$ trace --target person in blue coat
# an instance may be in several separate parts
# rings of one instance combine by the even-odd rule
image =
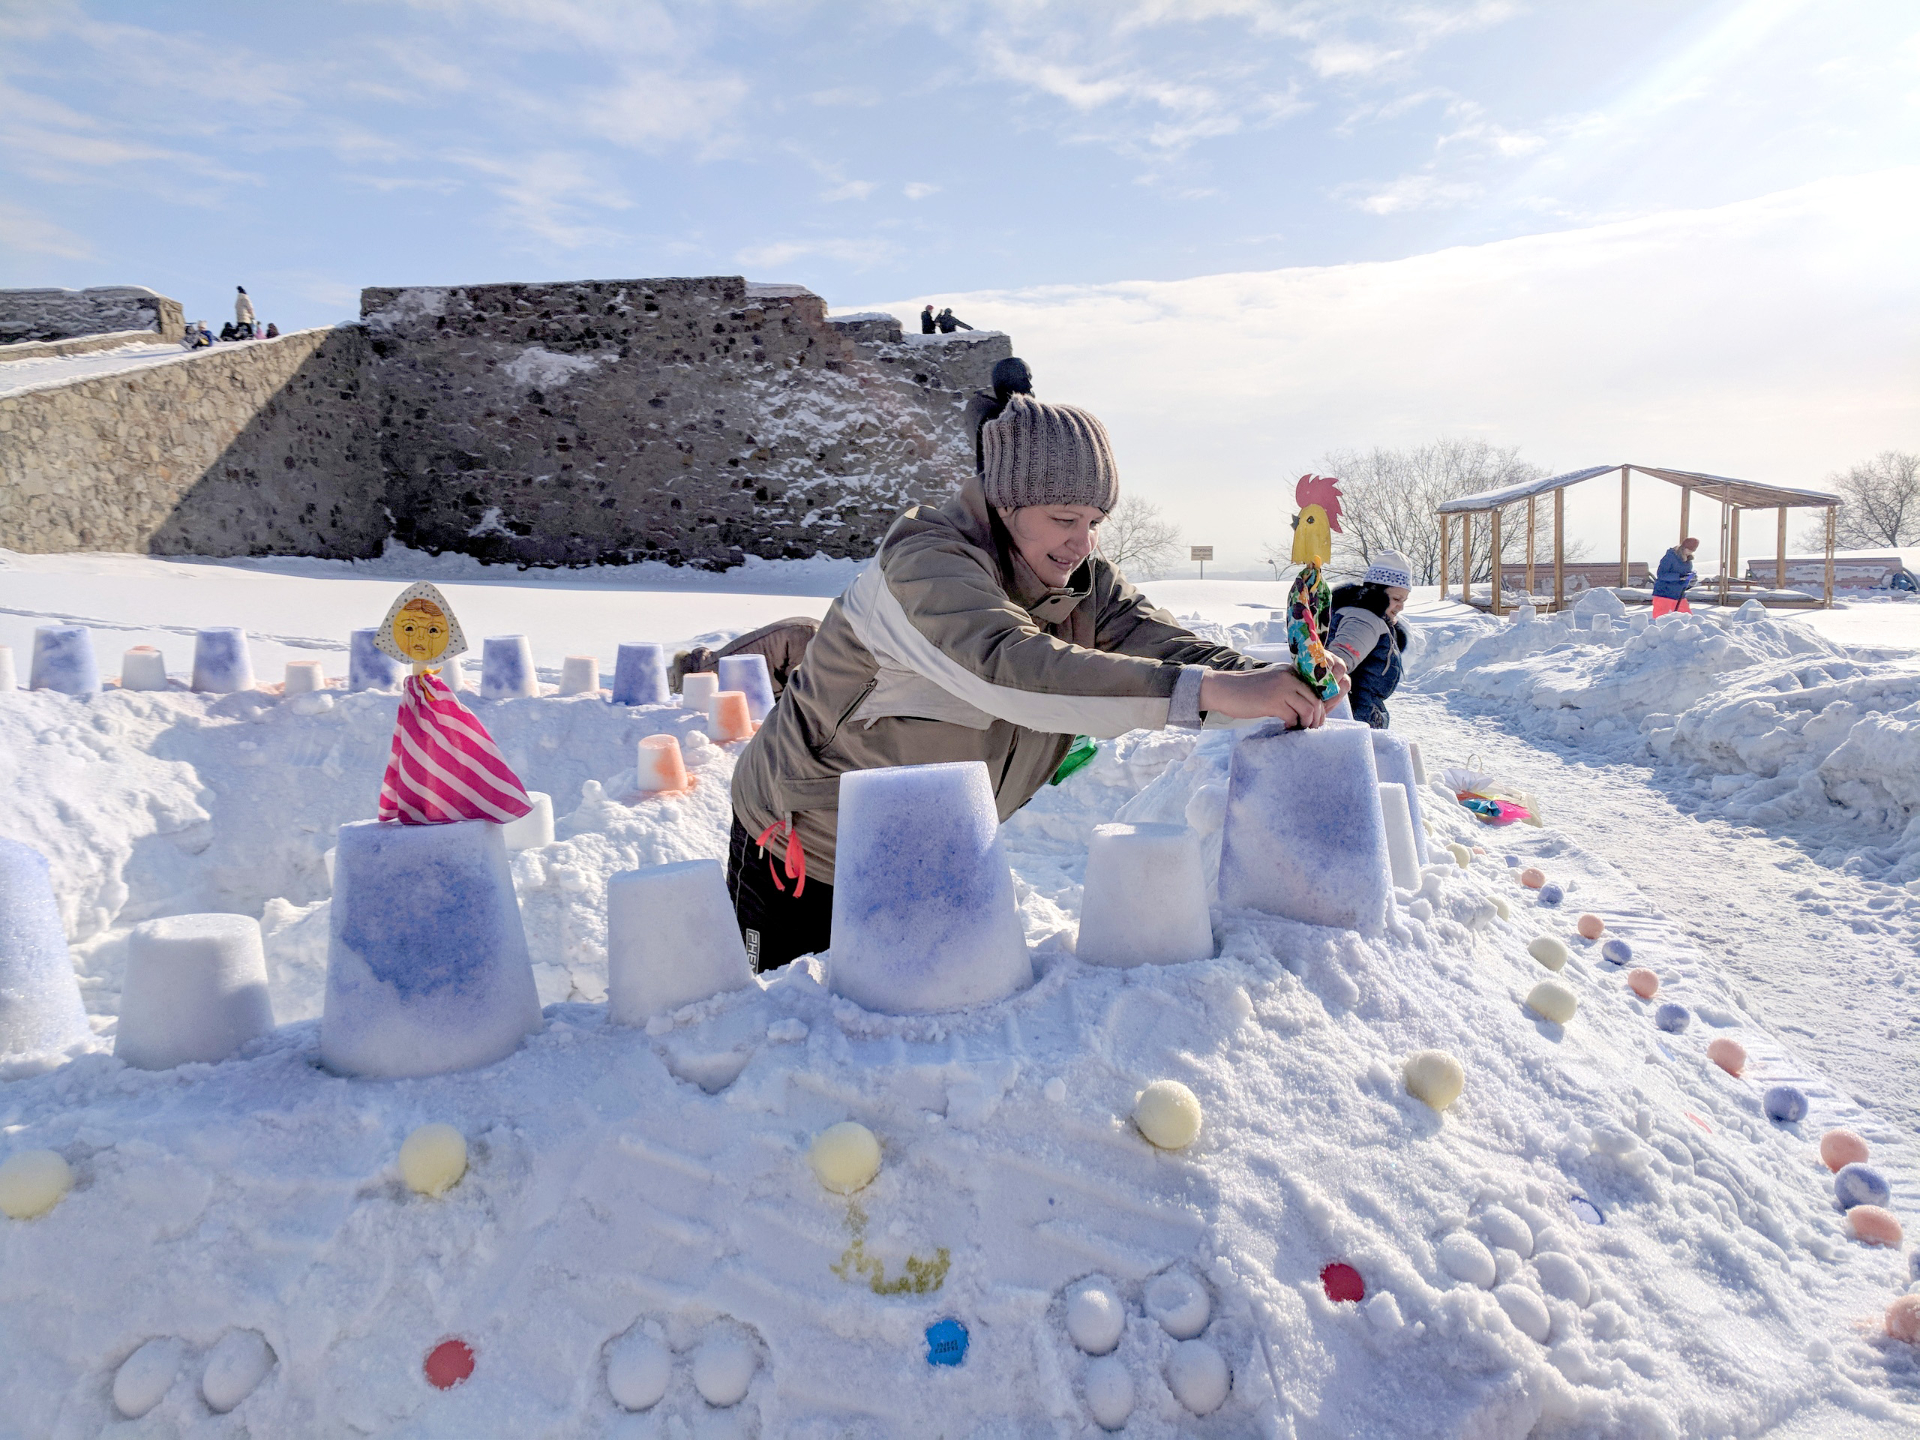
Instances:
[[[1390,718],[1386,703],[1400,683],[1408,634],[1398,619],[1409,595],[1412,582],[1410,563],[1397,550],[1376,551],[1360,583],[1337,586],[1332,592],[1328,653],[1345,671],[1350,682],[1349,696],[1354,718],[1375,728],[1388,728]]]
[[[1697,579],[1693,566],[1693,557],[1700,544],[1697,538],[1686,537],[1679,545],[1668,550],[1660,561],[1653,587],[1652,613],[1655,618],[1674,611],[1690,613],[1690,606],[1686,598],[1687,592]]]

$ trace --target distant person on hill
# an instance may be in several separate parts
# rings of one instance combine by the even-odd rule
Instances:
[[[776,699],[783,691],[792,673],[800,664],[821,622],[808,616],[797,616],[777,621],[737,637],[716,652],[705,646],[696,646],[676,654],[670,669],[670,686],[678,692],[687,674],[717,672],[719,658],[757,652],[765,657]]]
[[[1400,683],[1408,634],[1399,618],[1411,590],[1411,566],[1399,551],[1377,550],[1360,584],[1339,585],[1332,591],[1329,653],[1346,671],[1351,683],[1350,700],[1355,719],[1376,728],[1389,728],[1387,701]]]
[[[933,305],[929,304],[923,310],[920,317],[921,329],[922,334],[935,334],[938,327]]]
[[[1889,579],[1889,588],[1895,592],[1913,593],[1920,592],[1920,586],[1911,572],[1902,567],[1894,571]]]
[[[265,338],[276,338],[281,334],[276,324],[269,321],[265,331]]]
[[[1653,587],[1652,614],[1656,618],[1671,612],[1691,613],[1686,594],[1697,578],[1692,561],[1700,543],[1696,537],[1686,537],[1679,545],[1668,550],[1660,561]]]
[[[1015,357],[1009,357],[996,363],[990,377],[991,391],[978,391],[970,398],[965,412],[966,422],[976,453],[976,473],[982,473],[984,468],[982,431],[985,424],[999,416],[1013,395],[1033,395],[1032,374],[1025,361]]]
[[[954,315],[950,307],[943,309],[936,318],[937,326],[941,334],[951,334],[957,329],[971,330],[974,328]]]
[[[234,341],[237,337],[236,327],[233,322],[225,322],[217,339],[223,342]]]
[[[253,305],[243,286],[238,286],[235,304],[235,325],[237,338],[252,338],[255,333],[256,316]]]

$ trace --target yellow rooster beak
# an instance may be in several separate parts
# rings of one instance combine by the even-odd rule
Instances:
[[[1294,537],[1291,556],[1292,563],[1327,565],[1331,559],[1331,535],[1325,510],[1320,505],[1308,505],[1303,507],[1294,522]]]

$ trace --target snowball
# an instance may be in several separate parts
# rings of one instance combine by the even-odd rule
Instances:
[[[1142,1134],[1152,1143],[1162,1149],[1181,1149],[1191,1143],[1199,1133],[1203,1118],[1201,1104],[1191,1090],[1178,1081],[1161,1080],[1150,1083],[1140,1094],[1133,1109],[1133,1119]]]
[[[757,1366],[757,1358],[750,1347],[742,1341],[731,1336],[721,1336],[706,1340],[695,1353],[692,1362],[693,1381],[702,1398],[715,1407],[731,1407],[745,1397]]]
[[[1214,1346],[1203,1340],[1185,1340],[1176,1345],[1167,1363],[1166,1375],[1168,1386],[1175,1396],[1188,1410],[1197,1415],[1210,1414],[1225,1402],[1230,1389],[1230,1373],[1224,1358]]]
[[[1528,888],[1537,890],[1546,884],[1546,878],[1543,872],[1537,868],[1528,867],[1521,870],[1519,880],[1522,885]]]
[[[829,1189],[842,1194],[852,1194],[871,1182],[881,1168],[881,1150],[876,1137],[865,1126],[853,1121],[843,1121],[829,1127],[814,1140],[809,1152],[809,1162],[820,1182]]]
[[[450,1124],[430,1123],[415,1129],[402,1144],[398,1158],[398,1168],[405,1183],[416,1193],[438,1198],[462,1178],[468,1167],[468,1145],[462,1133]]]
[[[611,703],[633,706],[666,704],[670,702],[667,655],[662,645],[644,642],[622,642],[617,647],[614,679],[610,692]],[[711,677],[714,690],[719,688],[718,675]]]
[[[1583,1308],[1588,1304],[1591,1297],[1591,1283],[1584,1269],[1569,1255],[1549,1251],[1534,1257],[1534,1269],[1543,1289],[1549,1294]]]
[[[1791,1085],[1777,1085],[1768,1088],[1763,1095],[1763,1110],[1770,1119],[1781,1122],[1792,1123],[1803,1119],[1808,1111],[1808,1102],[1803,1092]]]
[[[1145,1312],[1160,1324],[1165,1331],[1176,1340],[1188,1340],[1198,1336],[1205,1329],[1211,1314],[1211,1300],[1205,1288],[1189,1274],[1173,1269],[1157,1277],[1148,1284],[1143,1297]]]
[[[1511,918],[1511,908],[1506,898],[1496,896],[1491,900],[1499,919],[1506,920]]]
[[[1849,1164],[1864,1162],[1869,1158],[1869,1148],[1866,1141],[1856,1133],[1845,1129],[1835,1129],[1825,1133],[1820,1140],[1820,1157],[1831,1171],[1837,1171]]]
[[[260,1333],[250,1329],[238,1329],[225,1334],[209,1354],[201,1381],[202,1394],[210,1408],[219,1414],[229,1412],[252,1394],[274,1364],[274,1353]]]
[[[1888,1210],[1877,1204],[1863,1203],[1848,1208],[1847,1216],[1854,1237],[1866,1243],[1897,1248],[1903,1242],[1903,1231],[1900,1221]]]
[[[1182,963],[1211,957],[1214,949],[1200,843],[1194,831],[1184,825],[1113,823],[1095,826],[1088,846],[1080,924],[1075,953],[1082,962],[1118,966]]]
[[[1578,1007],[1578,998],[1572,990],[1558,981],[1546,980],[1535,985],[1526,998],[1526,1006],[1546,1020],[1564,1025],[1572,1019]]]
[[[480,695],[483,700],[495,701],[509,698],[538,696],[539,688],[529,638],[523,634],[484,637],[482,650],[483,660]]]
[[[1631,945],[1626,941],[1617,937],[1606,940],[1601,947],[1602,958],[1607,962],[1616,966],[1623,966],[1630,963],[1633,953]]]
[[[1539,904],[1550,907],[1557,906],[1564,901],[1564,892],[1562,887],[1557,884],[1548,883],[1540,888],[1538,898]]]
[[[1533,1253],[1534,1237],[1531,1227],[1520,1217],[1504,1207],[1494,1206],[1483,1212],[1478,1222],[1483,1233],[1493,1245],[1510,1250],[1524,1258]]]
[[[1579,917],[1576,928],[1580,936],[1589,940],[1598,939],[1605,929],[1605,924],[1599,917],[1590,913],[1584,913]]]
[[[1450,1276],[1483,1289],[1491,1289],[1496,1282],[1497,1272],[1494,1258],[1488,1247],[1471,1235],[1457,1231],[1445,1236],[1438,1248],[1438,1256],[1441,1267]]]
[[[1654,1022],[1659,1029],[1671,1033],[1682,1033],[1689,1027],[1691,1020],[1691,1013],[1687,1007],[1674,1002],[1666,1002],[1657,1007],[1654,1017]]]
[[[136,1419],[150,1411],[162,1400],[173,1383],[183,1356],[183,1343],[175,1337],[159,1337],[145,1342],[122,1362],[115,1375],[112,1388],[114,1405],[125,1418]]]
[[[17,1152],[0,1163],[0,1212],[15,1220],[31,1220],[52,1209],[71,1189],[73,1178],[71,1168],[62,1156],[52,1150],[36,1149]]]
[[[1661,983],[1653,970],[1637,967],[1629,972],[1628,979],[1629,988],[1642,999],[1650,999],[1658,993]]]
[[[1707,1057],[1727,1073],[1736,1077],[1742,1074],[1747,1058],[1744,1047],[1730,1037],[1718,1037],[1711,1041],[1707,1048]]]
[[[1533,939],[1529,945],[1529,954],[1541,964],[1554,971],[1562,970],[1568,961],[1570,952],[1565,942],[1554,936],[1542,935]]]
[[[1910,1294],[1896,1299],[1889,1307],[1886,1314],[1886,1330],[1888,1335],[1895,1339],[1910,1343],[1920,1342],[1920,1294]]]
[[[1843,1166],[1834,1176],[1834,1194],[1843,1209],[1851,1209],[1858,1205],[1885,1206],[1891,1198],[1890,1184],[1880,1172],[1863,1163],[1853,1162]]]
[[[1132,1414],[1135,1404],[1134,1381],[1125,1366],[1116,1356],[1091,1361],[1086,1367],[1084,1383],[1087,1408],[1094,1421],[1104,1429],[1112,1431],[1123,1428]]]
[[[1504,856],[1504,861],[1508,868],[1519,868],[1521,864],[1520,858],[1514,854],[1509,853]]]
[[[617,1404],[629,1411],[646,1410],[660,1401],[666,1393],[671,1379],[672,1354],[636,1326],[609,1343],[606,1350],[606,1375],[608,1391]]]
[[[1408,1058],[1403,1067],[1403,1078],[1408,1092],[1437,1111],[1444,1111],[1459,1097],[1464,1085],[1464,1071],[1460,1062],[1447,1052],[1436,1050],[1423,1050]]]
[[[1517,1329],[1538,1343],[1545,1343],[1551,1328],[1551,1318],[1543,1300],[1530,1290],[1516,1284],[1503,1284],[1493,1292],[1500,1305]]]
[[[1457,866],[1461,868],[1469,868],[1472,863],[1472,853],[1463,843],[1453,842],[1447,847]]]
[[[1085,1353],[1095,1356],[1108,1354],[1116,1347],[1124,1331],[1126,1320],[1125,1307],[1119,1296],[1105,1280],[1097,1278],[1086,1281],[1068,1295],[1065,1310],[1066,1327],[1074,1344]]]

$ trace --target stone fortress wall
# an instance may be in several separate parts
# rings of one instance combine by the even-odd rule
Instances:
[[[0,345],[31,341],[58,341],[123,332],[149,332],[163,340],[179,341],[185,332],[181,303],[141,286],[111,286],[77,290],[55,289],[19,289],[0,291]]]
[[[655,559],[720,567],[760,556],[868,555],[902,506],[945,496],[973,465],[963,408],[1011,346],[1004,334],[904,335],[891,316],[828,317],[823,300],[800,286],[751,285],[738,277],[365,290],[360,323],[183,354],[179,361],[0,396],[0,547],[37,552],[100,548],[164,554],[298,554],[350,559],[377,554],[389,536],[419,548],[543,566]]]

